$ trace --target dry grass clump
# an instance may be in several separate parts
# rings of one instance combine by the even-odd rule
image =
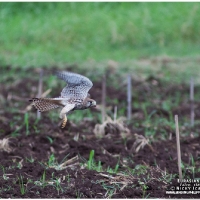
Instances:
[[[123,137],[126,137],[130,135],[130,131],[126,126],[125,128],[124,122],[125,118],[123,117],[122,117],[117,118],[119,119],[113,120],[108,116],[106,116],[106,120],[101,124],[96,124],[94,129],[93,131],[96,137],[101,138],[107,136],[109,136],[111,134],[119,134]]]
[[[135,133],[134,135],[135,137],[135,141],[132,146],[130,151],[133,152],[137,153],[138,151],[139,153],[139,150],[144,148],[144,146],[147,146],[145,145],[149,146],[150,150],[151,148],[151,151],[155,152],[155,151],[151,145],[149,143],[149,139],[144,137],[143,135],[139,135]]]
[[[94,133],[97,138],[110,137],[111,139],[111,135],[117,135],[123,138],[129,138],[131,137],[131,133],[129,129],[125,126],[124,122],[126,118],[124,117],[120,117],[117,119],[113,120],[108,116],[106,116],[106,120],[101,124],[96,124],[94,129],[93,130]],[[135,133],[134,135],[135,141],[132,146],[130,150],[131,153],[137,153],[147,145],[150,149],[152,152],[156,152],[149,142],[150,142],[148,138],[147,138],[142,135]]]
[[[12,149],[9,144],[9,138],[5,138],[2,140],[0,140],[0,151],[2,151],[11,152],[12,150]]]

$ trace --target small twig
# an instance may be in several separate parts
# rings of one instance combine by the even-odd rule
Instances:
[[[46,90],[43,94],[42,92],[41,98],[45,98],[51,91],[51,89]]]
[[[179,179],[182,180],[182,176],[181,163],[181,157],[180,142],[179,128],[178,121],[178,115],[175,115],[175,119],[176,129],[176,135],[177,149],[178,163],[179,175]]]
[[[115,178],[111,176],[106,174],[101,173],[97,174],[100,175],[106,178],[113,179]]]
[[[132,92],[131,81],[131,77],[132,76],[128,75],[127,80],[127,119],[130,120],[131,118],[132,103]]]
[[[101,111],[102,115],[102,123],[104,123],[106,114],[105,108],[106,110],[106,75],[104,75],[102,79],[102,107]]]
[[[30,175],[25,172],[24,173],[24,174],[30,177],[34,177],[31,175]]]
[[[190,118],[191,116],[191,126],[194,126],[194,116],[195,118],[194,109],[194,81],[193,77],[191,77],[190,84],[190,102],[191,114]]]
[[[38,98],[41,98],[43,85],[43,71],[41,68],[40,73],[40,75],[38,87]],[[37,119],[40,119],[41,117],[41,111],[40,113],[38,109],[37,112]]]
[[[116,122],[117,116],[117,106],[115,106],[114,109],[114,122]]]
[[[190,100],[193,101],[194,99],[194,81],[193,77],[191,77],[190,82]]]
[[[78,156],[76,156],[72,158],[68,160],[67,160],[61,164],[60,165],[61,169],[62,168],[75,162],[78,161]]]
[[[115,155],[108,152],[105,148],[101,147],[102,153],[105,154],[109,155],[110,156],[115,158],[116,157],[120,157],[120,154],[115,154]]]

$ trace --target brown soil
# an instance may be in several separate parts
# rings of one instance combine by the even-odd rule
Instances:
[[[157,126],[154,137],[148,138],[151,142],[135,153],[133,146],[137,137],[145,136],[145,130],[149,127],[154,127],[153,123],[156,117],[170,119],[170,115],[179,114],[181,124],[181,118],[187,117],[189,121],[190,111],[190,104],[187,98],[189,87],[184,84],[178,85],[173,84],[169,85],[154,77],[150,77],[146,80],[133,80],[133,100],[141,103],[141,107],[132,109],[133,118],[131,122],[127,122],[124,126],[130,131],[123,137],[118,127],[107,124],[103,138],[96,137],[94,133],[95,125],[100,122],[98,118],[100,111],[92,108],[93,120],[88,119],[87,115],[78,124],[69,119],[65,128],[61,130],[59,117],[55,119],[51,119],[47,112],[42,115],[42,119],[36,122],[36,112],[33,108],[29,113],[29,133],[27,134],[24,119],[25,109],[29,104],[28,99],[37,95],[37,88],[38,82],[37,77],[21,79],[8,76],[7,80],[0,87],[0,96],[1,100],[0,109],[0,139],[9,138],[9,148],[4,147],[0,152],[0,198],[105,198],[109,197],[114,198],[198,198],[199,194],[177,195],[172,195],[166,194],[166,190],[173,186],[178,185],[177,181],[178,175],[176,141],[175,133],[174,129],[164,123]],[[185,125],[180,128],[181,133],[186,133],[181,136],[181,150],[183,163],[192,166],[192,156],[195,163],[195,173],[189,168],[185,167],[183,171],[185,178],[196,178],[200,176],[200,145],[200,137],[194,133],[198,133],[200,127],[197,124],[193,129]],[[118,78],[122,84],[115,88],[112,80],[108,80],[107,95],[107,100],[108,114],[112,114],[116,104],[119,111],[126,113],[126,91],[123,90],[124,83]],[[95,152],[94,159],[97,164],[100,160],[104,171],[108,168],[115,169],[116,165],[120,165],[116,173],[100,172],[88,169],[87,164],[91,150]],[[170,111],[165,109],[161,106],[163,101],[167,98],[173,98],[175,102],[178,93],[182,94],[179,104],[174,106]],[[101,102],[101,82],[97,80],[90,92],[92,98],[96,100],[99,105]],[[146,102],[150,103],[146,112],[149,114],[156,110],[148,126],[144,126],[145,115],[142,104]],[[57,84],[54,91],[51,92],[50,96],[55,96],[59,95],[61,85]],[[0,73],[8,73],[11,68],[0,69]],[[195,101],[195,106],[196,110],[200,110],[200,104]],[[20,190],[24,185],[25,191],[24,195]],[[60,183],[56,187],[55,179]],[[171,174],[173,178],[167,182]],[[165,131],[165,138],[161,137]],[[200,113],[196,112],[197,119]],[[20,68],[16,73],[21,73]],[[34,69],[32,73],[37,75]],[[122,173],[126,172],[127,176]],[[52,158],[52,163],[49,158]]]

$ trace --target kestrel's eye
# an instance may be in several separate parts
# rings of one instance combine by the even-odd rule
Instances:
[[[92,101],[88,101],[87,104],[89,107],[92,105]]]

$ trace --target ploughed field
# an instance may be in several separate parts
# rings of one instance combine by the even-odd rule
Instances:
[[[41,119],[37,120],[37,113],[28,100],[38,95],[39,70],[35,69],[23,70],[19,68],[5,67],[0,69],[0,73],[3,74],[0,89],[0,197],[6,198],[126,198],[198,198],[199,194],[166,194],[166,190],[180,185],[177,183],[178,173],[176,141],[174,115],[178,113],[181,145],[183,179],[194,179],[200,177],[200,140],[199,133],[200,105],[199,101],[194,101],[195,119],[195,125],[190,127],[190,115],[189,86],[185,83],[176,84],[172,82],[163,81],[160,74],[144,78],[132,77],[132,120],[126,120],[127,105],[126,76],[114,71],[107,72],[106,101],[106,112],[108,116],[102,124],[101,112],[102,86],[101,77],[94,77],[94,72],[87,75],[95,84],[89,92],[92,98],[96,100],[98,106],[89,110],[77,111],[69,115],[66,127],[61,129],[58,109],[41,114]],[[44,70],[43,87],[44,96],[51,97],[57,97],[65,83],[50,75],[49,70]],[[83,71],[76,71],[71,68],[65,69],[86,75]],[[196,85],[195,89],[196,93],[200,88]]]

